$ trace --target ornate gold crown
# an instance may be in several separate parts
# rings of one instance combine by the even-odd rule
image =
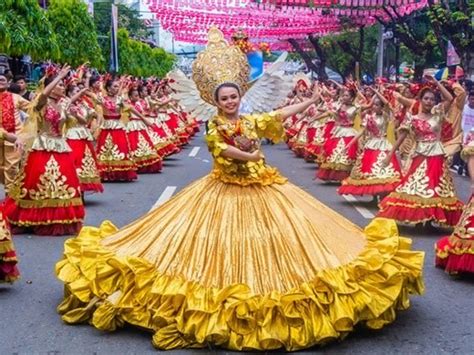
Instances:
[[[248,81],[250,70],[245,54],[236,46],[229,46],[221,31],[214,27],[209,30],[208,37],[208,43],[206,49],[198,54],[197,58],[193,64],[193,80],[196,84],[197,88],[200,92],[201,98],[209,104],[215,105],[214,97],[214,93],[218,86],[227,82],[239,85],[241,96],[248,90]]]

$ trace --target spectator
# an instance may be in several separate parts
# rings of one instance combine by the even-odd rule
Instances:
[[[18,85],[20,87],[20,91],[19,95],[23,97],[26,100],[30,101],[33,99],[34,95],[32,92],[27,89],[27,84],[25,76],[21,75],[15,76],[14,83]]]

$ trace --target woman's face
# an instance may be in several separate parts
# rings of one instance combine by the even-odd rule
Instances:
[[[429,91],[424,93],[421,99],[421,104],[424,111],[429,112],[435,105],[436,101],[434,93],[433,93]]]
[[[352,100],[352,96],[348,90],[345,90],[342,94],[341,99],[344,104],[351,104],[353,99]]]
[[[59,83],[54,87],[53,92],[52,91],[53,96],[57,97],[61,97],[65,95],[65,87],[63,81],[59,81]]]
[[[120,86],[118,81],[114,81],[109,88],[108,91],[111,95],[117,95],[119,91]]]
[[[373,109],[376,114],[381,114],[383,110],[383,105],[380,99],[379,100],[378,98],[374,100],[373,105]]]
[[[132,102],[134,102],[138,101],[139,97],[139,94],[137,90],[133,90],[130,94],[130,97],[129,97]]]
[[[236,88],[232,87],[223,87],[218,90],[217,95],[218,100],[217,101],[218,106],[224,114],[228,116],[232,116],[238,113],[239,108],[241,99],[239,92]]]
[[[70,90],[69,91],[69,97],[72,97],[77,94],[80,90],[81,89],[77,86],[75,86]]]

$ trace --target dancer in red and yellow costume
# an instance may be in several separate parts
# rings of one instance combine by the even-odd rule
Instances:
[[[102,330],[114,330],[127,324],[152,331],[154,345],[160,349],[221,347],[236,350],[298,350],[344,337],[359,323],[376,330],[395,320],[396,311],[408,308],[410,293],[422,293],[423,252],[410,251],[410,241],[398,236],[395,222],[385,219],[375,219],[364,231],[285,179],[276,169],[266,165],[260,146],[260,138],[283,139],[283,120],[306,109],[318,99],[318,94],[299,104],[289,106],[275,112],[240,116],[241,95],[248,87],[249,68],[246,56],[236,47],[227,45],[221,32],[211,28],[210,44],[194,63],[196,85],[205,101],[217,105],[219,111],[209,122],[207,140],[214,162],[213,172],[190,185],[166,203],[120,230],[107,221],[99,228],[84,228],[78,237],[66,242],[64,259],[56,265],[57,276],[65,283],[65,297],[58,309],[67,323],[88,323]]]
[[[70,105],[67,111],[68,116],[68,120],[66,136],[67,142],[71,148],[74,161],[82,192],[103,192],[103,187],[101,180],[100,171],[98,167],[96,154],[93,144],[93,137],[91,132],[88,127],[92,120],[96,118],[97,114],[89,105],[88,99],[84,94],[82,97]],[[76,85],[72,84],[67,89],[68,96],[72,97],[78,94],[80,90]]]
[[[18,279],[20,275],[17,266],[17,262],[18,262],[14,245],[10,229],[5,217],[3,214],[3,205],[0,205],[0,283],[12,283]],[[21,146],[16,143],[17,139],[16,135],[12,133],[0,128],[0,143],[4,140],[14,145],[17,144],[15,148],[20,151]]]
[[[330,134],[330,136],[325,142],[323,146],[323,160],[316,175],[317,178],[326,181],[341,181],[349,176],[356,159],[358,144],[348,145],[358,133],[354,127],[354,122],[358,114],[360,114],[360,107],[354,104],[356,93],[354,89],[350,88],[345,88],[342,93],[340,104],[336,105],[333,111],[329,111],[328,114],[334,116],[335,120],[335,124]]]
[[[414,134],[416,143],[415,152],[408,171],[394,191],[381,201],[379,217],[392,218],[403,223],[415,224],[430,221],[443,225],[454,226],[459,220],[464,204],[457,198],[445,151],[441,142],[441,129],[445,116],[444,112],[449,106],[453,98],[449,92],[431,76],[426,78],[435,84],[442,95],[444,101],[436,106],[435,91],[427,86],[420,91],[420,112],[416,115],[409,114],[400,127],[400,136],[386,160],[391,161],[394,151],[398,148],[410,131]]]
[[[103,181],[132,181],[137,179],[137,167],[130,154],[130,150],[126,132],[126,128],[122,120],[122,115],[128,114],[128,109],[125,105],[125,101],[124,96],[120,95],[121,87],[119,80],[108,79],[104,88],[108,91],[106,96],[95,96],[102,108],[103,116],[103,121],[100,128],[100,133],[97,140],[97,145],[96,149],[98,161],[101,172],[101,177]]]
[[[163,158],[180,152],[181,150],[177,145],[173,143],[174,139],[170,130],[165,131],[161,122],[158,122],[157,108],[159,107],[160,103],[157,99],[155,94],[147,94],[150,92],[146,86],[142,86],[139,90],[140,96],[140,102],[145,114],[151,121],[152,125],[148,127],[148,132],[153,144],[159,155]]]
[[[401,170],[396,156],[393,155],[391,160],[387,165],[385,160],[393,148],[387,137],[388,127],[392,118],[392,112],[387,101],[379,92],[375,91],[377,97],[373,98],[371,104],[372,107],[370,112],[364,111],[363,125],[364,129],[350,142],[348,147],[356,143],[363,135],[365,139],[362,150],[357,159],[349,177],[343,180],[341,186],[338,190],[338,194],[368,195],[375,196],[392,192],[401,180]]]
[[[21,140],[32,140],[32,146],[27,155],[26,162],[21,168],[19,173],[8,193],[4,211],[9,223],[19,232],[25,228],[29,228],[37,235],[59,235],[76,234],[81,227],[85,212],[81,196],[81,190],[71,149],[67,143],[62,133],[67,119],[67,109],[70,103],[78,99],[79,95],[70,100],[65,97],[65,88],[63,80],[68,74],[70,68],[66,65],[57,76],[49,76],[44,80],[45,88],[35,98],[29,111],[29,117],[24,128],[24,133],[19,135]]]
[[[137,88],[130,89],[128,94],[129,100],[128,104],[131,106],[131,110],[128,123],[126,127],[128,140],[130,149],[130,155],[138,168],[137,173],[157,173],[161,171],[162,167],[162,159],[159,155],[148,133],[148,127],[153,125],[145,116],[144,118],[145,110],[141,104],[139,93]]]
[[[162,123],[166,125],[169,130],[171,131],[172,135],[176,137],[178,145],[182,146],[188,144],[190,136],[186,131],[184,123],[181,119],[174,100],[170,97],[171,89],[167,84],[163,85],[161,90],[162,94],[159,100],[162,100],[163,104],[159,106],[158,112],[160,113],[159,118]]]
[[[471,180],[471,187],[472,193],[469,201],[465,207],[461,217],[452,234],[441,239],[435,245],[436,258],[435,261],[436,266],[443,268],[450,274],[467,273],[474,273],[474,132],[469,132],[461,155],[467,162],[468,169]]]

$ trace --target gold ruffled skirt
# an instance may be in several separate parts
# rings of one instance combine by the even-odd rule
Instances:
[[[226,183],[207,175],[186,188],[165,204],[120,230],[107,220],[98,228],[84,227],[78,237],[66,241],[64,257],[56,266],[57,275],[65,284],[65,298],[57,309],[66,323],[88,322],[99,329],[111,331],[128,323],[153,332],[153,344],[159,349],[168,349],[214,345],[235,350],[301,349],[343,337],[358,323],[377,329],[395,320],[395,312],[409,307],[409,294],[423,292],[422,271],[424,253],[410,251],[411,241],[398,236],[395,222],[387,219],[375,219],[364,231],[292,184],[254,185],[245,187]]]

